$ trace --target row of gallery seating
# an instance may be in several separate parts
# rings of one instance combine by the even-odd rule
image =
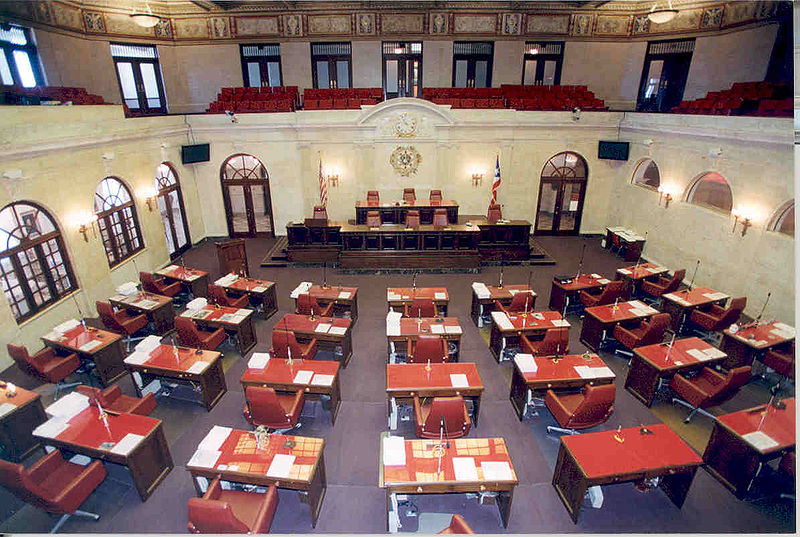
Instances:
[[[215,101],[209,104],[208,113],[223,113],[227,111],[238,112],[290,112],[296,110],[300,103],[299,91],[297,86],[281,86],[279,87],[238,87],[234,88],[228,87],[222,88]]]
[[[421,97],[437,104],[449,105],[453,108],[507,108],[519,110],[571,110],[577,107],[587,111],[606,110],[604,101],[595,98],[594,93],[588,90],[587,86],[553,85],[502,85],[498,88],[424,88]]]
[[[70,102],[75,105],[93,105],[110,104],[105,102],[102,96],[89,94],[85,88],[50,86],[39,86],[31,88],[27,88],[18,86],[10,86],[5,88],[0,94],[0,103],[10,105],[36,105],[54,101],[60,103],[65,103]]]
[[[671,113],[713,115],[787,117],[793,117],[793,101],[791,88],[786,85],[767,82],[743,82],[735,84],[729,89],[717,92],[710,92],[703,98],[691,101],[683,101],[671,110]]]

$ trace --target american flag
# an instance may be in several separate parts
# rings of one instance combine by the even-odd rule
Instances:
[[[320,153],[319,160],[319,178],[320,200],[320,204],[325,207],[327,203],[327,181],[323,173],[321,155]]]
[[[494,181],[492,187],[492,199],[491,204],[493,205],[497,203],[497,191],[500,185],[501,181],[500,169],[499,162],[499,155],[497,155],[496,162]]]

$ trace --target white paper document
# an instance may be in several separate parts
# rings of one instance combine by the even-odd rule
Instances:
[[[690,349],[685,352],[699,361],[705,361],[711,359],[711,357],[701,350],[697,349]]]
[[[795,330],[795,328],[791,326],[781,322],[775,322],[773,325],[776,329],[790,333],[794,336]]]
[[[594,376],[594,378],[605,378],[610,377],[615,378],[615,373],[611,369],[606,366],[601,366],[597,367],[590,367]]]
[[[386,466],[404,466],[406,463],[405,441],[403,437],[399,436],[390,436],[383,439],[382,452],[383,464]]]
[[[343,335],[347,332],[347,327],[341,327],[333,326],[329,329],[328,333],[332,335]]]
[[[311,379],[314,374],[313,371],[303,370],[297,372],[294,378],[293,383],[298,384],[304,384],[306,385],[310,383]]]
[[[320,374],[314,374],[310,384],[318,386],[331,386],[334,380],[334,375]]]
[[[618,269],[616,271],[622,274],[629,275],[633,273],[630,270],[622,268]]]
[[[644,309],[648,307],[643,303],[637,300],[632,301],[628,302],[632,307],[639,309]]]
[[[309,293],[308,292],[312,285],[312,282],[302,282],[290,293],[290,298],[296,299],[301,294]]]
[[[551,321],[554,327],[568,327],[571,325],[570,324],[567,320],[563,319],[557,319]]]
[[[202,361],[197,361],[190,367],[187,370],[188,373],[199,374],[203,372],[210,364],[210,362]]]
[[[387,300],[390,301],[397,301],[401,300],[402,296],[393,292],[387,292]]]
[[[514,481],[514,476],[511,467],[507,461],[484,461],[480,464],[483,471],[485,481]]]
[[[36,427],[31,433],[35,436],[39,436],[47,438],[56,438],[58,435],[69,427],[68,423],[64,419],[57,417],[53,417]]]
[[[186,304],[187,310],[198,310],[204,308],[208,303],[207,299],[203,297],[199,297],[194,299]]]
[[[473,282],[472,285],[473,290],[479,299],[489,299],[491,295],[490,292],[484,283],[477,282]]]
[[[458,326],[448,325],[444,327],[445,329],[445,333],[448,334],[462,334],[462,330],[460,326]]]
[[[149,354],[160,345],[161,340],[160,336],[153,335],[149,335],[140,342],[135,346],[135,350],[141,352],[145,354]]]
[[[123,455],[128,455],[145,437],[137,434],[127,433],[110,451],[113,453]]]
[[[445,332],[444,326],[441,324],[433,323],[430,325],[431,333],[436,334],[444,334]]]
[[[276,454],[273,459],[267,472],[267,477],[284,478],[288,477],[290,473],[295,460],[295,455]]]
[[[48,416],[61,418],[65,421],[69,421],[73,417],[85,409],[89,407],[89,397],[78,392],[71,392],[50,405],[44,410]]]
[[[14,405],[10,403],[2,403],[4,404],[0,404],[0,417],[2,417],[12,412],[17,408],[16,405]]]
[[[719,292],[715,292],[713,293],[704,293],[703,296],[709,299],[713,300],[717,300],[721,299],[726,298],[729,296],[724,293]]]
[[[597,280],[597,283],[605,285],[606,284],[610,283],[610,280],[605,278],[601,278]]]
[[[62,334],[80,325],[81,323],[74,319],[70,319],[53,328],[53,331],[57,332]]]
[[[704,350],[703,352],[710,358],[721,358],[726,356],[726,353],[714,347],[710,347],[710,348]]]
[[[646,270],[651,273],[658,273],[663,272],[666,270],[662,267],[649,267],[651,268],[647,268]]]
[[[80,350],[84,352],[89,352],[98,347],[102,345],[102,342],[98,340],[92,340],[80,346],[79,349]]]
[[[574,366],[574,370],[579,374],[581,378],[587,379],[596,378],[615,377],[615,375],[611,369],[607,367]]]
[[[321,323],[316,326],[315,331],[317,333],[328,333],[329,329],[333,326],[329,323]]]
[[[213,451],[217,451],[232,431],[232,428],[215,425],[199,444],[198,449]]]
[[[502,312],[492,312],[491,314],[494,321],[500,329],[510,330],[514,328],[514,326],[511,322],[506,314]]]
[[[679,304],[686,306],[690,305],[690,303],[682,298],[674,294],[670,293],[668,294],[664,294],[663,296],[678,303]]]
[[[339,292],[338,298],[343,300],[347,300],[350,299],[351,295],[351,292],[347,292],[343,291],[341,292]]]
[[[474,458],[470,457],[453,457],[452,461],[454,470],[455,478],[458,481],[469,481],[473,482],[478,481],[477,467],[476,469]]]
[[[534,358],[533,355],[524,353],[519,353],[515,355],[514,360],[517,365],[522,373],[532,373],[537,371],[538,367]]]
[[[266,367],[270,358],[270,354],[267,352],[264,353],[257,352],[253,353],[253,354],[248,362],[248,368],[257,369],[262,369]]]
[[[267,287],[261,286],[256,286],[251,289],[252,292],[258,293],[262,293],[266,291],[267,289]]]
[[[770,330],[770,333],[777,337],[784,339],[790,339],[795,336],[793,328],[791,331],[778,329]]]
[[[776,441],[766,434],[760,431],[756,431],[743,435],[742,438],[744,439],[754,447],[760,451],[763,451],[780,445]]]
[[[469,383],[466,374],[450,374],[450,378],[452,387],[457,388],[469,388]]]
[[[206,468],[213,468],[222,452],[215,450],[210,450],[198,449],[194,453],[189,461],[188,460],[187,466],[201,467]]]
[[[596,273],[592,273],[591,276],[593,278],[598,279],[602,278],[602,275]]]
[[[447,298],[447,294],[443,292],[435,292],[434,295],[434,299],[437,300],[446,300]]]

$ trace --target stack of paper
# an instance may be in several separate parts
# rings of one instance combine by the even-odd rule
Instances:
[[[684,306],[687,306],[692,305],[687,301],[673,293],[663,294],[664,297],[674,301]]]
[[[137,434],[128,433],[110,450],[111,452],[125,456],[129,454],[133,449],[137,447],[144,438],[145,437]]]
[[[795,329],[787,324],[777,322],[773,324],[774,328],[769,332],[783,339],[790,339],[795,337]]]
[[[144,309],[152,309],[158,306],[158,302],[152,300],[144,299],[137,302],[138,306]]]
[[[63,418],[53,417],[36,427],[32,432],[33,435],[48,438],[56,438],[58,435],[69,427],[68,423]]]
[[[744,439],[754,447],[760,451],[763,451],[780,445],[776,441],[766,434],[760,431],[756,431],[743,435],[742,438]]]
[[[3,403],[1,404],[0,405],[0,417],[2,417],[10,413],[16,409],[16,405],[14,405],[10,403]]]
[[[647,268],[648,271],[652,273],[658,273],[663,272],[665,271],[664,267],[656,266],[657,267],[653,267]]]
[[[305,384],[305,385],[309,384],[313,375],[313,371],[303,370],[297,372],[293,380],[293,384]]]
[[[602,278],[601,274],[593,273],[591,275],[592,278],[598,279]]]
[[[189,466],[208,468],[213,468],[222,452],[215,450],[211,450],[197,449],[187,464]]]
[[[351,292],[344,291],[340,291],[338,297],[339,299],[346,300],[350,299],[351,295]]]
[[[273,459],[267,472],[267,476],[275,478],[288,478],[295,460],[295,455],[280,454],[276,454]]]
[[[300,294],[307,294],[312,285],[312,282],[302,282],[290,293],[290,298],[297,299]]]
[[[685,352],[699,361],[705,361],[713,358],[707,354],[702,350],[696,349],[690,349]]]
[[[48,416],[61,418],[65,421],[69,421],[73,417],[85,409],[89,407],[89,397],[78,392],[71,392],[47,407],[45,410]]]
[[[122,284],[116,288],[116,292],[122,295],[128,296],[134,294],[138,292],[137,283],[130,281]]]
[[[431,331],[431,333],[440,335],[444,335],[445,331],[443,324],[431,323],[430,327]]]
[[[317,333],[328,333],[328,332],[332,326],[332,324],[328,323],[321,323],[316,326],[315,331]]]
[[[250,290],[256,293],[261,293],[266,291],[267,289],[267,287],[263,286],[258,286],[254,287]]]
[[[484,480],[489,481],[513,481],[514,477],[512,469],[507,461],[483,461],[481,464],[484,476]]]
[[[579,374],[581,378],[587,379],[594,378],[598,378],[615,377],[615,375],[611,369],[607,367],[603,366],[599,367],[579,366],[574,366],[575,371]]]
[[[726,356],[726,353],[714,347],[710,347],[710,348],[704,350],[703,352],[710,358],[721,358]]]
[[[232,273],[230,273],[216,280],[214,283],[219,286],[225,287],[230,285],[239,279],[239,277]]]
[[[469,383],[466,374],[450,374],[450,378],[452,387],[457,388],[469,388]]]
[[[473,482],[478,481],[478,476],[474,458],[470,457],[453,457],[452,461],[454,470],[455,478],[458,481],[469,481]]]
[[[617,272],[627,275],[631,275],[632,273],[630,270],[622,268],[618,269],[617,268]]]
[[[310,384],[318,386],[331,386],[334,379],[334,375],[326,375],[316,373],[313,377]]]
[[[490,292],[484,283],[477,282],[473,282],[472,287],[476,295],[480,299],[489,299],[491,295]]]
[[[517,365],[519,369],[522,373],[532,373],[537,371],[538,367],[534,358],[533,355],[524,353],[519,353],[515,355],[514,360]]]
[[[446,300],[447,298],[447,294],[443,292],[435,292],[434,295],[434,299],[437,300]]]
[[[386,322],[387,336],[400,336],[400,319],[402,318],[402,314],[399,312],[389,312],[387,315]]]
[[[92,340],[80,346],[79,349],[80,350],[84,352],[90,352],[97,347],[102,345],[102,342],[97,340]]]
[[[163,271],[161,272],[171,272],[175,270],[179,269],[179,267],[175,265],[170,265],[161,270]]]
[[[554,327],[570,327],[570,323],[567,320],[563,319],[558,319],[550,321]]]
[[[597,283],[605,285],[606,284],[610,283],[610,280],[609,280],[605,278],[601,278],[597,280]]]
[[[228,437],[232,430],[232,428],[215,425],[198,445],[198,450],[217,451]]]
[[[210,362],[204,361],[196,361],[192,366],[187,369],[187,373],[197,374],[201,374],[210,364]]]
[[[403,437],[397,436],[390,436],[383,439],[382,452],[383,464],[386,466],[404,466],[406,462],[405,441]]]
[[[149,355],[143,352],[135,351],[126,358],[124,360],[125,363],[132,365],[141,365],[149,360]]]
[[[396,293],[391,291],[387,291],[387,301],[398,301],[402,299],[402,296]]]
[[[70,319],[53,328],[53,331],[62,334],[80,325],[81,323],[74,319]]]
[[[347,332],[347,327],[341,327],[333,326],[329,329],[328,333],[332,335],[343,335]]]
[[[150,354],[154,350],[160,345],[160,336],[153,335],[149,335],[136,345],[135,348],[136,351],[141,352],[145,354]]]
[[[514,327],[513,323],[509,319],[507,315],[503,312],[495,312],[497,311],[491,313],[493,320],[498,326],[500,329],[509,330],[513,329]]]
[[[186,304],[187,310],[199,310],[207,306],[208,302],[206,298],[202,297],[198,297]]]
[[[448,334],[462,334],[462,330],[460,326],[447,325],[446,327],[445,325],[445,332]]]
[[[270,359],[270,355],[268,352],[262,353],[255,351],[248,362],[248,368],[257,369],[262,369],[266,367]]]
[[[716,292],[712,293],[704,293],[703,296],[711,300],[718,300],[723,299],[728,297],[729,296],[724,293],[719,292]]]

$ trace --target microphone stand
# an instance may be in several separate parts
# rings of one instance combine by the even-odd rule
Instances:
[[[582,247],[581,255],[579,261],[577,273],[575,279],[579,278],[581,274],[584,257],[585,252],[586,248],[586,244],[585,241]]]
[[[757,316],[754,321],[754,324],[757,325],[761,319],[771,296],[771,290],[767,295],[764,305],[763,304],[762,309]]]
[[[498,288],[501,289],[503,288],[504,270],[504,266],[501,261],[501,266],[500,271]]]
[[[527,284],[528,290],[533,291],[531,287],[532,272],[532,268],[530,271],[529,269],[529,274]]]
[[[327,269],[327,264],[328,263],[324,262],[323,269],[323,283],[322,288],[324,289],[328,289],[327,278],[326,267]]]
[[[689,285],[687,293],[692,291],[693,287],[693,283],[695,279],[696,274],[700,264],[700,260],[698,258],[695,268],[692,278]]]
[[[643,246],[639,253],[639,255],[636,262],[634,266],[634,272],[637,270],[640,264],[643,253],[643,250],[644,246]],[[644,243],[646,244],[647,236],[648,232],[645,232],[645,239]]]

